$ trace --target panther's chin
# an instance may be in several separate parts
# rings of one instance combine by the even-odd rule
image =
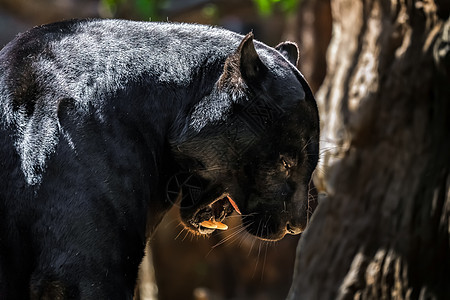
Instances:
[[[284,238],[286,234],[291,234],[288,230],[286,224],[282,221],[277,219],[275,215],[266,215],[259,213],[253,213],[243,218],[243,224],[247,224],[245,227],[247,232],[251,235],[263,241],[267,241],[272,242],[278,241]]]
[[[231,198],[228,194],[224,194],[219,197],[207,205],[201,207],[196,210],[193,215],[186,220],[182,220],[186,228],[190,230],[193,234],[209,234],[216,230],[227,230],[228,228],[227,224],[222,223],[227,216],[231,215],[235,211],[240,215],[240,211],[237,205]]]

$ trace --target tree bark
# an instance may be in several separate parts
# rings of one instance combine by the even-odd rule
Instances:
[[[288,299],[450,299],[450,96],[450,5],[448,1],[338,0],[332,2],[333,36],[328,52],[328,73],[317,95],[322,122],[322,160],[317,172],[318,185],[326,189],[328,197],[319,204],[311,223],[298,244],[294,278]]]

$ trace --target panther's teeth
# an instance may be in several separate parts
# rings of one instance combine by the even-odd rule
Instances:
[[[200,225],[207,228],[214,229],[218,228],[218,227],[214,221],[209,221],[207,220],[202,222],[201,221]]]
[[[222,230],[227,230],[228,228],[229,227],[225,224],[220,222],[215,221],[215,225],[217,226],[217,229]]]

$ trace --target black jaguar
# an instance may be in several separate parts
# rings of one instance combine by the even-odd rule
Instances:
[[[287,233],[296,234],[305,229],[308,215],[308,185],[318,158],[319,123],[317,107],[308,84],[295,66],[298,56],[297,46],[289,41],[272,48],[254,40],[251,33],[244,36],[221,29],[197,25],[106,20],[84,20],[57,23],[34,28],[18,36],[0,51],[0,225],[0,299],[131,299],[139,265],[146,242],[167,210],[175,203],[180,206],[180,214],[186,227],[199,234],[207,234],[217,229],[227,229],[222,220],[235,211],[241,214],[247,231],[263,239],[278,240]]]

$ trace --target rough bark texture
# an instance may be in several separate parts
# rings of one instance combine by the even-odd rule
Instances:
[[[338,0],[332,2],[333,26],[333,37],[328,53],[328,74],[317,95],[321,113],[323,158],[318,173],[320,184],[328,191],[328,198],[319,204],[309,228],[304,234],[298,246],[294,280],[288,299],[450,299],[450,226],[450,25],[448,1]]]

